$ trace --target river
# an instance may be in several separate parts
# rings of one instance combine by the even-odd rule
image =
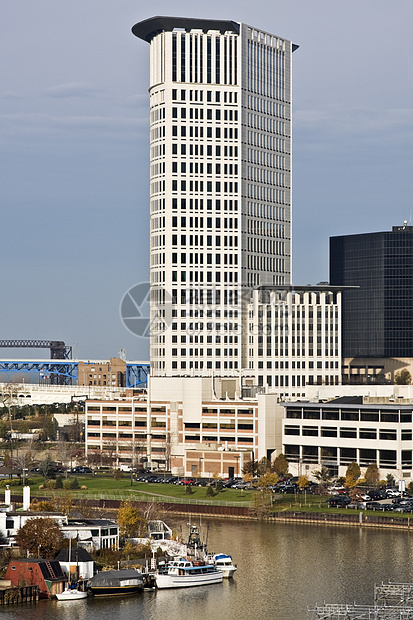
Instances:
[[[406,531],[354,528],[340,526],[268,523],[203,519],[202,528],[209,524],[209,548],[215,552],[224,551],[231,554],[239,567],[233,580],[224,580],[224,584],[181,590],[148,591],[126,599],[92,599],[71,602],[41,601],[37,603],[2,608],[0,613],[5,614],[8,620],[135,620],[142,618],[148,620],[307,620],[307,606],[325,603],[343,603],[372,604],[374,585],[383,582],[413,582],[412,544],[413,534]],[[199,520],[193,519],[193,523],[199,524]]]

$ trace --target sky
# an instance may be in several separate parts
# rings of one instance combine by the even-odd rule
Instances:
[[[382,0],[283,0],[235,0],[199,2],[184,0],[154,2],[151,8],[135,0],[35,0],[0,0],[0,233],[1,304],[0,339],[60,339],[74,347],[74,356],[83,359],[108,359],[124,348],[129,360],[148,360],[148,340],[131,335],[122,323],[119,309],[125,293],[133,286],[149,279],[149,45],[130,34],[134,23],[158,15],[228,19],[243,22],[292,41],[300,46],[293,56],[293,283],[298,285],[328,281],[328,236],[388,230],[412,218],[413,200],[413,3],[409,0],[386,1]],[[0,358],[48,357],[48,351],[22,351],[1,349]]]

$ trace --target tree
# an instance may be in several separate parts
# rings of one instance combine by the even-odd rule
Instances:
[[[49,500],[40,500],[40,501],[35,498],[31,501],[30,506],[30,510],[36,512],[56,512],[56,507],[54,503]]]
[[[289,464],[284,454],[280,453],[275,459],[272,465],[272,470],[279,476],[284,476],[288,474],[289,468]]]
[[[55,474],[55,463],[52,459],[49,453],[46,457],[43,461],[40,462],[39,467],[39,472],[43,475],[44,479],[53,478]]]
[[[360,502],[364,501],[362,496],[363,492],[359,487],[353,486],[350,490],[348,494],[350,498],[353,502]]]
[[[253,477],[257,474],[258,466],[258,462],[254,460],[250,460],[245,463],[242,469],[242,473],[245,475],[245,474],[249,474]]]
[[[274,473],[267,472],[260,476],[258,480],[258,486],[262,488],[267,488],[277,484],[278,480],[278,476]]]
[[[325,465],[321,465],[321,468],[313,473],[314,476],[318,481],[321,485],[327,485],[331,480],[331,476],[330,471]]]
[[[300,490],[306,489],[309,486],[310,482],[308,476],[304,475],[302,475],[299,477],[298,484]]]
[[[258,463],[257,469],[257,473],[260,477],[261,476],[267,472],[269,472],[271,467],[271,463],[267,457],[262,457]]]
[[[46,440],[54,440],[56,435],[56,426],[54,420],[54,415],[46,413],[43,418],[43,422],[41,430],[41,436]]]
[[[25,474],[29,471],[30,467],[33,463],[33,459],[31,451],[27,450],[26,452],[20,452],[19,456],[14,457],[13,461],[14,467],[20,471],[24,482],[25,478]]]
[[[410,372],[406,369],[401,370],[395,374],[394,381],[396,385],[410,385],[412,380],[412,377]]]
[[[78,489],[80,485],[79,484],[77,477],[74,477],[71,481],[70,488],[73,489]]]
[[[368,486],[377,486],[380,476],[379,468],[377,467],[376,463],[371,463],[367,468],[365,474],[365,479]]]
[[[143,514],[129,500],[121,504],[117,514],[117,521],[120,527],[120,534],[127,537],[135,537],[144,536],[146,532],[147,520]]]
[[[50,558],[55,556],[62,546],[64,538],[63,534],[54,520],[50,518],[31,518],[19,529],[16,535],[16,545],[32,554],[42,557]]]
[[[386,479],[386,485],[389,487],[395,487],[396,485],[396,481],[393,475],[391,474],[387,474]]]
[[[216,482],[216,492],[219,493],[221,492],[223,488],[223,484],[222,480],[218,479]]]
[[[359,481],[361,471],[359,465],[355,462],[353,462],[349,464],[347,468],[346,473],[345,485],[350,488],[354,487],[357,483],[358,479]]]

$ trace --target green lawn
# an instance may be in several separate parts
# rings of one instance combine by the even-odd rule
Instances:
[[[110,476],[103,476],[77,475],[79,486],[85,485],[87,489],[69,490],[70,494],[75,498],[134,500],[141,501],[150,501],[223,505],[254,506],[259,498],[258,491],[242,491],[234,489],[225,489],[209,498],[206,493],[206,487],[193,486],[191,495],[187,495],[185,486],[169,484],[155,484],[136,482],[131,483],[130,478],[126,475],[119,481]],[[298,495],[274,495],[269,497],[272,501],[272,512],[306,512],[334,514],[359,514],[358,510],[339,508],[330,508],[327,503],[328,496],[323,496],[296,494]],[[31,495],[52,497],[64,495],[68,491],[48,489],[38,489],[44,482],[42,477],[36,476],[31,478]],[[377,511],[361,511],[366,515],[377,515],[405,519],[411,516],[406,513],[400,513]],[[21,487],[12,487],[12,493],[18,493]]]
[[[79,489],[70,491],[74,498],[95,498],[132,499],[141,500],[191,502],[202,503],[226,504],[246,506],[250,505],[253,492],[228,489],[224,489],[212,497],[207,496],[206,487],[192,486],[192,494],[187,494],[185,486],[169,484],[155,484],[136,482],[131,483],[130,478],[125,476],[121,480],[116,480],[112,477],[78,475],[77,478],[80,486],[87,486],[86,490]],[[67,491],[50,489],[38,489],[43,483],[43,479],[39,477],[38,479],[34,478],[31,487],[31,496],[46,496],[50,497],[67,493]],[[16,493],[18,487],[14,487]]]

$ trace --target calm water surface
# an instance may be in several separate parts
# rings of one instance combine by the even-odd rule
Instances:
[[[412,561],[413,533],[313,525],[274,524],[203,519],[203,526],[209,523],[209,548],[215,552],[224,551],[231,554],[238,566],[234,579],[212,586],[179,590],[148,592],[121,600],[97,599],[70,602],[42,601],[38,603],[0,609],[0,614],[11,620],[136,620],[236,620],[306,620],[307,606],[322,602],[372,604],[374,584],[384,581],[413,582],[413,565]]]

